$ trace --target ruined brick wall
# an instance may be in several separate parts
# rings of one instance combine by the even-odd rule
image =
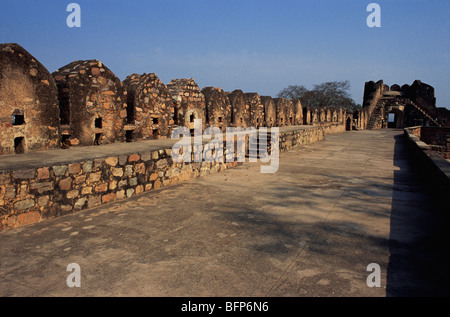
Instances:
[[[251,126],[256,128],[264,126],[264,106],[258,93],[245,93],[244,95],[246,99],[246,104],[249,105],[250,109],[250,124]]]
[[[436,101],[434,89],[433,87],[427,84],[423,83],[419,80],[415,80],[408,90],[408,97],[415,103],[423,109],[430,115],[435,118],[437,112],[436,107]]]
[[[151,190],[169,186],[189,179],[195,178],[236,166],[242,163],[232,162],[225,162],[177,163],[172,160],[171,149],[163,149],[142,153],[126,154],[115,156],[62,164],[47,166],[43,163],[42,167],[20,170],[0,171],[0,230],[10,228],[18,227],[44,220],[127,198]]]
[[[384,87],[383,80],[379,80],[378,82],[370,81],[366,82],[364,86],[363,101],[363,107],[370,107],[372,103],[376,104],[377,100],[382,97],[383,91],[384,91]]]
[[[276,115],[276,106],[271,96],[261,96],[261,101],[264,106],[264,116],[265,126],[270,128],[271,127],[275,127],[277,122]]]
[[[228,97],[227,93],[220,88],[210,87],[206,87],[202,89],[202,93],[205,97],[206,111],[206,126],[220,127],[223,132],[226,132],[226,127],[231,127],[232,107],[231,103]]]
[[[446,108],[437,108],[437,115],[439,124],[444,127],[450,127],[450,110]]]
[[[172,96],[175,109],[174,120],[176,125],[185,127],[191,130],[194,130],[194,119],[201,119],[203,130],[205,127],[206,118],[205,113],[205,99],[194,79],[190,78],[191,79],[173,79],[167,86],[168,89]]]
[[[171,129],[174,124],[173,115],[174,117],[174,106],[171,95],[165,84],[153,73],[145,74],[133,74],[128,76],[123,82],[125,88],[127,92],[127,122],[136,126],[130,137],[134,140],[140,140],[166,138],[170,137],[171,133]]]
[[[60,146],[60,132],[59,111],[56,85],[50,73],[40,62],[18,44],[12,43],[8,44],[0,44],[0,154],[19,154],[30,151],[36,151],[56,148]]]
[[[245,129],[251,126],[250,115],[250,106],[247,104],[246,99],[242,90],[235,90],[229,94],[228,92],[228,97],[231,103],[232,107],[232,127],[242,127]]]
[[[306,125],[310,125],[312,120],[311,111],[310,107],[305,107],[307,108],[303,108],[303,124]]]
[[[303,123],[303,107],[302,107],[300,99],[292,99],[294,115],[294,120],[293,125],[302,125]]]
[[[326,112],[324,108],[320,108],[322,109],[319,109],[319,119],[320,123],[325,123],[326,121]]]
[[[326,122],[330,122],[334,121],[332,119],[332,113],[330,108],[327,108],[326,111]]]
[[[450,128],[430,127],[421,127],[420,130],[420,134],[419,136],[420,140],[424,142],[429,145],[439,145],[445,147],[447,146],[447,141],[450,136]]]
[[[124,125],[126,124],[127,111],[126,96],[123,85],[119,78],[101,62],[97,60],[88,60],[84,61],[75,61],[59,69],[52,74],[58,87],[61,120],[61,124],[70,127],[64,133],[72,145],[95,145],[111,143],[118,141],[125,141]]]
[[[208,162],[175,162],[172,158],[172,149],[162,146],[160,149],[143,152],[126,152],[122,154],[79,160],[65,161],[49,165],[45,163],[18,169],[12,168],[0,171],[0,230],[18,227],[82,210],[121,200],[149,191],[177,184],[184,181],[217,172],[240,165],[236,160],[236,152],[233,162],[224,161],[226,156],[226,151],[223,160]],[[336,127],[331,127],[320,126],[301,128],[280,133],[279,151],[287,151],[297,146],[309,144],[323,139],[326,133],[336,132]],[[204,144],[200,147],[205,151],[210,151],[209,144]],[[196,145],[192,145],[192,152],[191,159],[195,158]]]
[[[317,109],[312,109],[311,112],[311,124],[318,124],[319,122],[319,110]]]
[[[285,126],[292,125],[291,122],[293,122],[294,116],[293,109],[293,105],[291,100],[284,98],[275,98],[274,101],[276,106],[277,112],[277,125],[280,127]]]
[[[331,112],[331,122],[338,122],[338,109],[334,108]]]

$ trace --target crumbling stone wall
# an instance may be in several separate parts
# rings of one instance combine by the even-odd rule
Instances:
[[[202,176],[236,166],[243,163],[221,161],[194,163],[187,164],[174,162],[171,156],[171,149],[162,149],[143,153],[133,153],[81,161],[82,162],[63,163],[52,166],[44,165],[20,170],[0,171],[0,230],[22,226],[43,220],[98,206],[107,203],[124,199],[151,190],[173,185],[185,180]],[[209,145],[205,143],[202,147],[207,150]]]
[[[338,109],[335,108],[331,110],[331,122],[338,122]]]
[[[416,104],[426,111],[427,113],[433,117],[435,117],[437,112],[436,109],[436,101],[434,89],[433,87],[427,84],[423,83],[419,80],[415,80],[409,88],[408,93],[408,97]]]
[[[134,130],[130,131],[127,139],[140,140],[166,138],[170,137],[171,133],[171,129],[174,124],[173,115],[174,117],[174,105],[172,100],[172,96],[164,83],[162,83],[155,73],[133,74],[128,76],[123,83],[127,93],[127,123],[135,126]]]
[[[326,112],[324,108],[321,108],[319,111],[319,119],[320,123],[325,123],[326,121]]]
[[[303,123],[303,110],[300,99],[292,99],[294,116],[294,120],[293,124],[296,125],[302,125]]]
[[[264,126],[264,106],[258,93],[245,93],[244,95],[246,99],[246,104],[250,106],[250,122],[251,126],[256,128]]]
[[[179,126],[185,126],[193,132],[195,119],[201,119],[203,130],[205,126],[206,119],[205,114],[205,98],[193,78],[188,79],[173,79],[167,86],[168,89],[172,96],[175,108],[174,112],[175,124]]]
[[[274,101],[276,106],[277,112],[277,124],[279,127],[291,125],[294,120],[294,114],[292,101],[288,99],[284,98],[275,98]]]
[[[261,96],[261,101],[264,106],[264,116],[265,126],[270,128],[271,127],[275,127],[277,122],[276,113],[276,106],[271,96]]]
[[[59,111],[56,85],[50,73],[38,60],[18,44],[10,43],[8,44],[0,44],[0,154],[19,154],[30,151],[53,149],[60,146],[60,132]]]
[[[0,230],[18,227],[38,222],[45,219],[55,217],[121,200],[152,190],[174,185],[183,181],[203,176],[243,164],[236,161],[236,153],[232,162],[224,161],[227,153],[225,148],[223,160],[208,162],[175,162],[172,157],[172,149],[162,145],[159,149],[140,152],[134,152],[129,149],[111,156],[106,154],[102,157],[85,158],[81,160],[63,161],[49,165],[44,162],[28,166],[22,166],[16,170],[13,165],[10,169],[0,171]],[[343,130],[343,126],[330,125],[299,128],[286,131],[280,131],[279,150],[284,151],[289,150],[296,146],[309,144],[323,139],[327,133],[334,133]],[[196,156],[197,145],[191,145],[191,160]],[[210,144],[201,144],[202,152],[211,151]]]
[[[306,125],[310,125],[312,120],[311,111],[310,107],[305,107],[307,108],[303,108],[303,124]]]
[[[319,123],[319,110],[317,109],[312,109],[311,112],[311,124],[315,124]]]
[[[231,123],[233,127],[242,127],[245,129],[251,126],[250,115],[250,106],[247,104],[245,96],[242,90],[237,89],[230,93],[228,93],[228,97],[231,103],[232,109],[232,119]]]
[[[75,145],[95,145],[113,143],[117,141],[125,141],[124,125],[126,124],[127,113],[126,94],[122,83],[111,70],[98,60],[86,60],[84,61],[75,61],[59,69],[53,73],[58,89],[61,122],[63,130],[63,139],[66,144]]]
[[[232,107],[231,103],[228,97],[227,93],[220,88],[210,87],[206,87],[202,89],[202,93],[205,97],[206,111],[206,125],[208,126],[219,127],[224,133],[227,127],[231,127]]]
[[[330,108],[327,108],[326,111],[326,122],[331,122],[333,121],[332,117],[332,113]]]

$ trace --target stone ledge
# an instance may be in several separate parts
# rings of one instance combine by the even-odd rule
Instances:
[[[55,150],[32,154],[25,156],[0,157],[0,226],[0,230],[18,227],[47,219],[125,199],[144,192],[178,184],[182,182],[241,165],[235,157],[235,161],[177,163],[173,161],[171,148],[178,140],[163,141],[153,140],[122,144],[116,144],[93,147],[76,148],[68,150]],[[328,126],[293,126],[280,128],[279,151],[287,151],[297,146],[310,144],[324,139],[326,133],[345,131],[335,124]],[[205,141],[202,146],[203,151],[209,150],[209,144]],[[192,144],[192,153],[197,146]],[[42,160],[43,156],[50,159]]]
[[[420,135],[420,131],[416,131],[422,127],[410,127],[403,130],[412,155],[414,156],[415,162],[419,166],[423,176],[427,178],[433,187],[441,193],[439,194],[444,200],[446,204],[450,204],[450,163],[440,155],[431,150],[431,147],[427,144],[421,141],[417,135]]]

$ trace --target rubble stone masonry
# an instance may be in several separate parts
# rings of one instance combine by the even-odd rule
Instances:
[[[18,44],[0,44],[0,154],[20,154],[32,151],[60,148],[60,133],[59,110],[56,85],[51,75],[43,65]]]
[[[91,159],[79,161],[75,158],[69,162],[65,161],[52,165],[39,164],[18,169],[10,168],[0,170],[0,230],[17,227],[33,223],[49,218],[55,217],[127,198],[151,190],[155,190],[236,166],[243,163],[218,161],[210,162],[174,162],[171,155],[171,148],[161,146],[161,149],[147,152],[129,153],[98,158],[96,153]],[[292,127],[285,131],[280,131],[279,151],[286,151],[300,145],[310,144],[323,139],[327,133],[334,133],[344,131],[345,127],[337,124],[328,126]],[[202,145],[203,151],[208,151],[208,143]],[[193,154],[198,149],[192,144]],[[141,142],[159,142],[155,140]],[[58,149],[54,151],[71,151]]]

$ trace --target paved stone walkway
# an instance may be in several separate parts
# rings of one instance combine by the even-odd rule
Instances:
[[[274,174],[261,174],[258,164],[250,164],[160,190],[146,193],[127,200],[32,225],[0,233],[0,296],[295,296],[424,296],[447,295],[448,269],[443,241],[448,241],[439,214],[439,208],[418,177],[410,169],[401,130],[377,130],[373,131],[355,131],[327,136],[326,140],[281,154],[279,171]],[[69,288],[66,283],[67,265],[75,262],[81,267],[81,288]],[[381,269],[381,288],[369,288],[366,283],[369,263],[378,263]]]

